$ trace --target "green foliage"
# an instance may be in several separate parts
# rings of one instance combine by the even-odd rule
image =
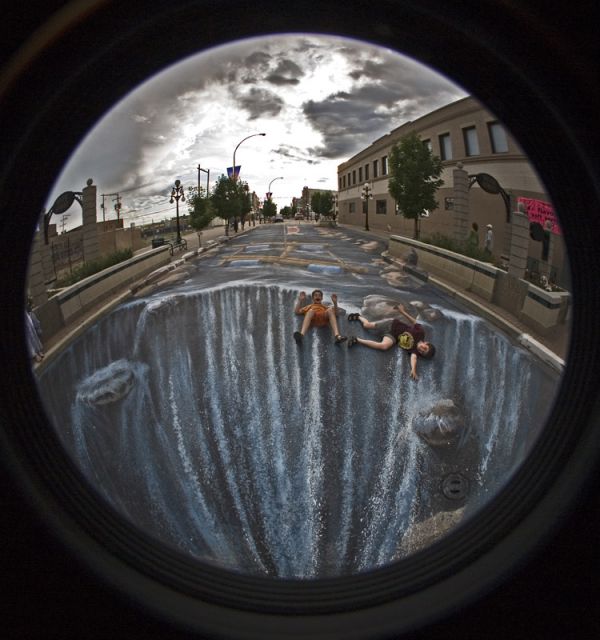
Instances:
[[[131,248],[121,250],[117,251],[95,261],[87,262],[75,268],[71,274],[56,281],[56,287],[59,288],[70,286],[86,278],[114,265],[129,259],[133,256],[133,252]]]
[[[440,233],[434,233],[430,236],[422,239],[422,242],[478,260],[484,262],[493,262],[492,256],[483,249],[466,240],[461,242]]]
[[[277,214],[277,206],[270,198],[264,201],[262,209],[263,216],[266,218],[270,218]]]
[[[284,206],[280,211],[280,214],[285,218],[291,218],[293,214],[292,211],[292,207],[288,206]]]
[[[197,188],[191,189],[187,199],[189,211],[189,224],[197,231],[207,228],[215,217],[215,213],[210,199],[204,197],[205,190],[201,188],[199,193]]]
[[[239,180],[233,180],[223,174],[216,183],[212,194],[209,199],[212,210],[214,215],[222,218],[227,221],[233,218],[245,216],[251,209],[251,197],[249,193],[247,184]]]
[[[442,163],[439,157],[433,155],[415,132],[411,132],[402,138],[399,143],[395,144],[390,151],[388,160],[390,177],[388,184],[388,190],[390,194],[396,201],[399,209],[405,218],[415,220],[415,238],[418,238],[418,222],[424,211],[431,211],[439,207],[435,197],[436,190],[444,184],[440,177],[442,170]]]
[[[331,214],[333,207],[333,194],[330,192],[322,192],[318,191],[312,195],[310,205],[314,213],[324,216],[327,216]]]

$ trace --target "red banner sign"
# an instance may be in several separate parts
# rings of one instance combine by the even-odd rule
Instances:
[[[543,201],[522,197],[518,197],[517,201],[525,206],[526,213],[530,222],[536,222],[542,225],[545,230],[549,230],[553,233],[559,235],[563,235],[552,205]]]

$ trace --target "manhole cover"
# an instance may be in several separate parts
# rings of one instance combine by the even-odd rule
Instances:
[[[442,479],[441,488],[445,497],[451,500],[462,500],[468,495],[469,485],[468,479],[464,476],[458,473],[450,473]]]

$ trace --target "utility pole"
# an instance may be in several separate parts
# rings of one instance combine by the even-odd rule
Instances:
[[[64,234],[65,232],[66,221],[70,214],[63,214],[61,220],[61,234]]]
[[[102,198],[101,208],[103,213],[103,222],[107,221],[106,220],[105,207],[105,198],[110,197],[115,197],[116,203],[114,207],[117,214],[117,219],[120,220],[121,201],[120,203],[121,197],[119,193],[110,193],[108,194],[100,194]]]
[[[121,196],[117,193],[115,198],[116,202],[114,206],[117,216],[117,220],[120,220],[121,200]]]
[[[201,189],[200,178],[201,180],[200,172],[203,172],[207,174],[207,182],[206,193],[205,197],[208,197],[209,193],[209,182],[210,170],[208,169],[202,169],[199,163],[197,168],[198,172],[198,196],[200,193],[200,187]]]

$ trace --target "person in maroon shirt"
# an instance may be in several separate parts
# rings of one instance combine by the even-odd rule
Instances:
[[[379,350],[387,350],[396,344],[410,355],[411,377],[417,379],[416,369],[418,357],[427,358],[432,358],[435,353],[435,347],[430,342],[426,341],[424,328],[406,311],[403,305],[398,305],[398,310],[410,324],[403,322],[401,318],[392,318],[374,322],[369,320],[357,313],[349,314],[348,321],[359,321],[363,328],[376,331],[381,337],[380,342],[355,336],[348,336],[348,347],[360,344]]]

